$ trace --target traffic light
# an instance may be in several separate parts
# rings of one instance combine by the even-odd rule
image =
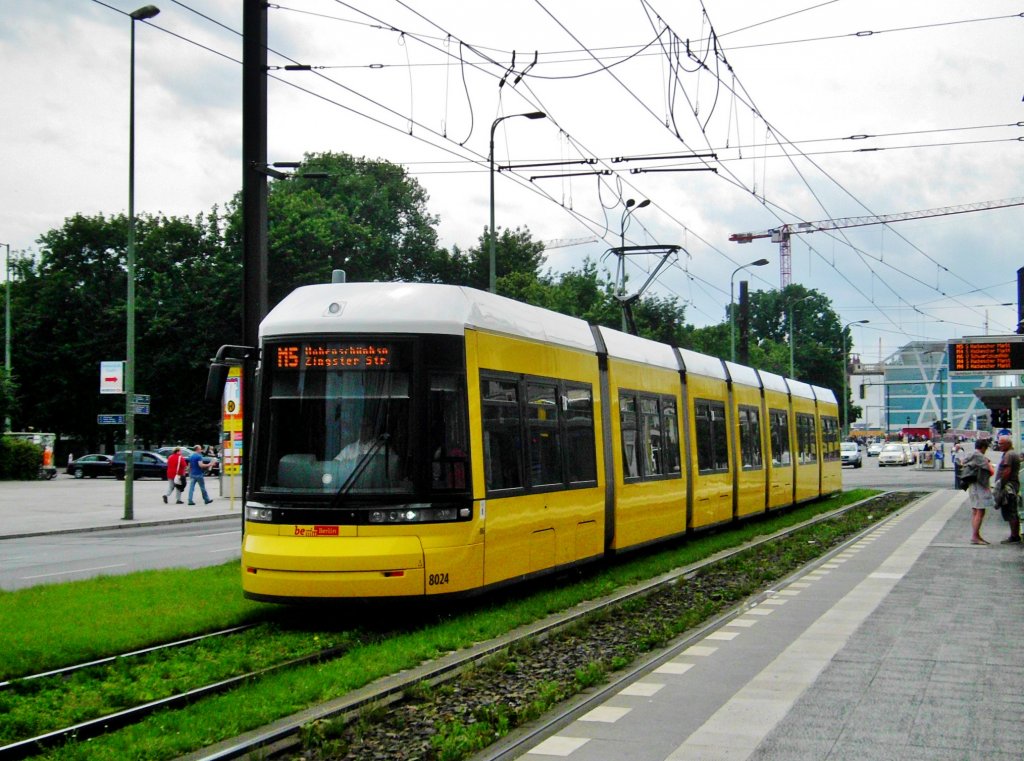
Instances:
[[[992,409],[991,412],[992,428],[1009,428],[1012,421],[1009,409],[1005,408],[1000,409]]]

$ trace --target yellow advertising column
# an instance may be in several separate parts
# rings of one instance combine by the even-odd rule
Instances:
[[[231,509],[234,507],[235,479],[241,472],[243,444],[242,377],[241,366],[229,368],[223,395],[222,460],[221,466],[223,474],[228,478]]]

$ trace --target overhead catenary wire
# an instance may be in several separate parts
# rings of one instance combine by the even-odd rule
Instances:
[[[460,156],[460,160],[471,161],[476,163],[478,167],[482,165],[480,163],[482,159],[479,153],[467,156],[464,154],[448,151],[454,156]],[[376,118],[345,105],[335,100],[326,99],[343,108],[346,108],[353,113],[365,118],[376,119]],[[716,251],[717,254],[722,256],[726,259],[731,261],[731,257],[720,251],[710,244],[703,240],[698,236],[695,237],[708,245],[710,249]],[[383,25],[378,25],[378,29],[385,29],[392,34],[399,30],[397,30],[393,27],[388,28]],[[442,146],[431,140],[424,140],[423,142],[436,148]],[[446,139],[445,133],[443,130],[436,133],[442,142]],[[322,94],[316,93],[306,88],[306,91],[318,98],[323,98]],[[295,83],[288,82],[284,79],[278,77],[277,81],[281,82],[285,82],[290,86],[295,86]],[[563,208],[565,208],[565,204],[560,202],[554,198],[550,199],[559,204]],[[395,111],[394,118],[403,118],[398,111]],[[375,102],[370,98],[368,102],[374,103],[376,107],[380,107],[381,104]],[[548,193],[541,192],[540,194],[544,196],[550,197]],[[388,124],[387,126],[393,130],[396,126]],[[494,64],[489,64],[497,66],[499,63],[496,58]],[[386,121],[377,120],[377,123],[382,123],[387,124]],[[418,139],[422,139],[421,135],[413,135]],[[579,215],[573,212],[573,216],[579,219]],[[687,226],[680,223],[683,228],[689,230]],[[531,78],[537,78],[535,74],[531,74]],[[571,144],[575,146],[578,142],[574,141]],[[484,68],[478,68],[479,71],[484,71]],[[230,60],[234,60],[227,56],[224,56]],[[206,49],[210,49],[204,46],[200,46]],[[468,84],[467,86],[467,97],[468,95]],[[535,188],[533,192],[538,192]],[[218,51],[210,51],[215,53]],[[515,181],[519,181],[517,177]],[[462,43],[460,40],[460,46]]]

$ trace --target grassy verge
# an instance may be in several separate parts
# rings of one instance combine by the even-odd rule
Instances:
[[[60,584],[46,585],[0,594],[0,619],[3,623],[4,648],[0,648],[0,679],[7,679],[69,665],[201,633],[259,620],[268,608],[246,600],[240,595],[238,562],[203,569],[150,571]]]
[[[369,635],[338,661],[273,676],[249,687],[202,702],[183,711],[161,713],[130,729],[84,744],[72,744],[48,754],[48,758],[170,758],[264,724],[317,703],[340,696],[379,677],[466,646],[626,585],[692,562],[723,549],[873,494],[863,490],[844,494],[737,530],[704,536],[680,546],[609,567],[570,586],[559,585],[509,601],[489,601],[410,631],[379,640]],[[8,618],[8,611],[28,608],[16,598],[30,596],[39,619],[10,641],[24,642],[28,633],[32,652],[51,654],[50,647],[63,654],[52,666],[82,660],[81,652],[89,651],[90,657],[250,620],[269,608],[244,602],[237,588],[237,564],[202,571],[158,572],[42,588],[0,596],[0,617],[22,626],[24,620]],[[54,605],[65,599],[82,611],[111,598],[135,612],[123,618],[114,613],[77,633],[75,646],[67,646],[50,636],[48,626],[64,617]],[[19,672],[40,670],[38,664],[17,647],[3,656],[33,665]],[[306,616],[308,638],[319,636],[314,617]],[[337,626],[337,619],[328,616],[326,630]],[[111,646],[111,630],[117,630],[117,646]],[[349,625],[353,628],[361,622],[354,618]]]

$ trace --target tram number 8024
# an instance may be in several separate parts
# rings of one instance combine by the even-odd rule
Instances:
[[[437,574],[428,574],[428,586],[434,586],[447,585],[449,582],[449,573],[439,573]]]

